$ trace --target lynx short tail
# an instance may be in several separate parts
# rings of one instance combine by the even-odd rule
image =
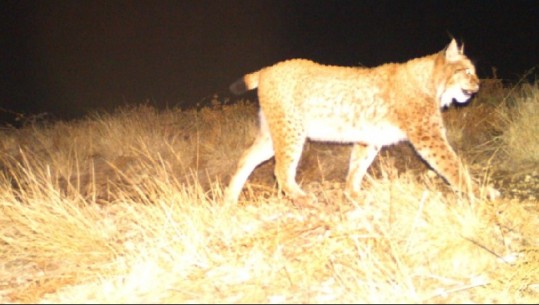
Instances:
[[[252,90],[258,87],[259,77],[259,71],[253,73],[245,75],[245,76],[239,79],[232,84],[231,84],[229,88],[231,92],[237,95],[243,94],[247,91]]]

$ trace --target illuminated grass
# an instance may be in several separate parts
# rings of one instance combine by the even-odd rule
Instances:
[[[378,158],[365,182],[363,198],[355,201],[341,195],[350,150],[346,145],[308,144],[297,175],[305,189],[316,195],[318,201],[300,208],[276,192],[272,162],[260,166],[252,175],[238,205],[222,205],[221,193],[244,148],[252,142],[256,131],[256,106],[244,102],[237,104],[184,111],[173,109],[162,111],[143,105],[88,117],[80,121],[33,125],[18,130],[2,129],[0,188],[0,252],[3,258],[0,267],[0,300],[4,302],[194,303],[355,303],[359,302],[380,303],[536,303],[539,298],[539,208],[537,202],[503,198],[490,203],[479,197],[473,204],[455,194],[405,146],[392,148]],[[444,114],[452,143],[482,180],[485,172],[496,172],[508,156],[515,162],[536,165],[539,142],[527,128],[539,121],[537,84],[511,91],[511,103],[492,104],[486,100],[503,100],[509,90],[501,90],[498,96],[478,96],[468,107],[450,109]]]

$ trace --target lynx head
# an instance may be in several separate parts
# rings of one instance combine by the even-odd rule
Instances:
[[[438,96],[442,107],[449,106],[454,99],[459,103],[463,103],[469,100],[473,94],[477,93],[479,89],[479,79],[476,74],[475,67],[471,61],[464,55],[464,45],[459,47],[454,38],[446,49],[440,54],[443,65],[443,78],[438,85]]]

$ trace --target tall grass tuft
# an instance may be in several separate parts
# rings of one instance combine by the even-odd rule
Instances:
[[[500,105],[500,110],[506,127],[501,137],[508,157],[514,161],[538,163],[539,157],[539,82],[532,84],[527,83],[520,85],[518,89],[512,94],[506,97],[505,103]]]

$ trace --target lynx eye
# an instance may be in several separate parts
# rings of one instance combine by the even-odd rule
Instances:
[[[471,68],[463,68],[459,69],[458,69],[453,73],[457,74],[462,73],[464,72],[467,75],[473,75],[473,72]]]
[[[454,74],[460,74],[464,72],[466,72],[467,69],[463,68],[459,68],[459,69],[454,70]]]

